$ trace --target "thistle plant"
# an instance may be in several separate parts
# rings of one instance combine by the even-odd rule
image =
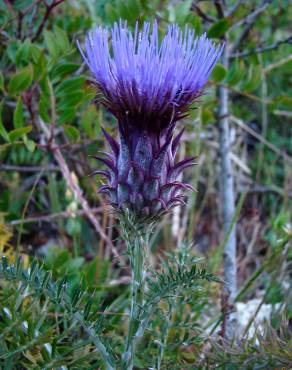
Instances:
[[[194,32],[187,27],[182,31],[175,24],[169,27],[160,44],[157,23],[145,22],[140,32],[137,23],[134,33],[129,30],[126,23],[119,22],[110,30],[99,27],[88,35],[85,44],[85,50],[80,49],[83,57],[95,78],[98,92],[98,99],[118,120],[119,140],[117,141],[104,130],[102,130],[110,148],[110,153],[95,157],[106,166],[106,170],[97,169],[94,173],[104,176],[107,182],[98,190],[107,196],[109,202],[116,211],[121,223],[132,270],[132,287],[130,321],[122,361],[122,369],[132,369],[136,346],[147,327],[153,305],[146,304],[145,295],[145,288],[147,248],[147,241],[152,229],[161,217],[173,207],[184,202],[185,190],[193,188],[178,179],[183,170],[195,164],[193,156],[176,163],[175,157],[183,134],[183,129],[175,135],[176,123],[186,116],[192,104],[202,93],[204,87],[223,49],[222,45],[217,46],[204,35],[195,38]]]

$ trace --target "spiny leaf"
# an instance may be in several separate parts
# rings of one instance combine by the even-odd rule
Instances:
[[[170,294],[174,294],[179,289],[191,288],[196,285],[197,280],[206,280],[209,282],[221,282],[216,276],[207,273],[205,269],[199,269],[195,266],[188,268],[178,265],[176,267],[168,266],[166,270],[155,274],[155,281],[151,280],[151,283],[149,283],[149,289],[147,305],[153,305],[154,302],[157,302],[165,297]]]
[[[92,300],[93,299],[89,299],[85,306],[83,316],[85,321],[86,320],[88,319],[90,315],[90,311],[93,303]]]
[[[49,282],[52,276],[52,273],[49,271],[47,271],[44,276],[43,279],[42,283],[41,284],[41,288],[43,289],[47,288]]]
[[[60,280],[57,286],[57,295],[56,293],[57,300],[60,300],[62,294],[66,288],[66,279],[64,276],[64,278]]]

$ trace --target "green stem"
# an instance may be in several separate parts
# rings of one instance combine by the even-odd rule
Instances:
[[[133,237],[128,246],[128,252],[129,254],[132,272],[132,284],[131,307],[129,326],[125,349],[124,353],[122,357],[123,367],[124,370],[133,370],[133,364],[137,343],[141,336],[136,336],[140,325],[140,321],[139,319],[142,306],[143,308],[145,285],[145,274],[146,276],[144,261],[144,252],[145,242],[143,236],[135,234]]]

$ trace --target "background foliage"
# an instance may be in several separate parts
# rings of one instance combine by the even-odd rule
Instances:
[[[213,73],[205,95],[184,123],[188,127],[178,156],[189,154],[198,156],[199,165],[186,175],[198,191],[190,196],[186,206],[175,210],[151,238],[152,266],[157,270],[169,271],[172,261],[165,267],[159,258],[178,249],[176,260],[187,272],[203,255],[208,269],[220,275],[223,244],[218,177],[218,87],[224,85],[230,92],[230,118],[232,139],[232,157],[238,206],[237,224],[239,301],[248,302],[255,297],[272,306],[272,317],[265,333],[246,341],[243,347],[231,347],[217,340],[209,339],[221,317],[219,285],[200,283],[203,290],[187,290],[183,296],[177,294],[162,303],[144,340],[145,355],[137,359],[137,368],[184,368],[207,365],[237,368],[253,366],[288,367],[292,360],[288,350],[292,312],[290,283],[291,253],[291,177],[291,37],[288,30],[291,11],[287,1],[227,1],[227,17],[220,18],[220,1],[119,0],[83,1],[50,0],[45,1],[9,0],[0,3],[0,94],[0,255],[6,254],[9,265],[17,266],[15,255],[21,255],[24,266],[13,276],[5,276],[6,262],[2,263],[0,299],[0,365],[5,368],[99,368],[101,364],[86,325],[87,320],[94,320],[93,330],[113,349],[113,358],[120,352],[127,314],[129,272],[124,256],[124,245],[114,218],[96,191],[100,177],[88,177],[97,164],[89,156],[104,148],[104,142],[100,130],[102,125],[115,134],[115,121],[95,100],[96,91],[76,46],[77,39],[82,43],[88,30],[97,25],[111,25],[122,17],[131,27],[138,21],[157,19],[162,33],[170,23],[185,24],[216,39],[227,37],[232,46],[229,69],[218,64]],[[42,261],[43,266],[30,264],[35,256]],[[39,287],[42,283],[51,287],[51,295]],[[191,250],[182,248],[183,240],[192,245]],[[37,277],[39,285],[26,283]],[[66,275],[66,290],[62,282]]]

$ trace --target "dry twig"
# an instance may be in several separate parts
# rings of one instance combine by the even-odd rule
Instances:
[[[236,52],[230,56],[231,58],[240,57],[244,57],[255,54],[260,54],[269,51],[277,49],[279,47],[284,44],[291,44],[292,42],[292,36],[290,36],[282,40],[280,40],[272,44],[267,46],[263,46],[253,49],[249,51],[241,52]]]
[[[53,9],[60,4],[66,0],[55,0],[49,5],[45,2],[47,1],[44,1],[45,7],[46,5],[46,10],[43,18],[37,30],[35,35],[32,39],[32,42],[36,41],[39,36],[40,36],[47,21]]]
[[[252,27],[260,15],[264,12],[271,2],[271,0],[263,0],[260,6],[253,11],[252,13],[248,14],[245,18],[241,19],[231,27],[230,31],[233,31],[238,27],[242,25],[246,25],[242,31],[237,39],[232,46],[231,51],[231,53],[234,53],[239,47],[246,38],[248,35]]]
[[[45,215],[41,215],[30,217],[28,217],[23,220],[15,220],[10,222],[10,225],[15,226],[20,224],[35,223],[46,222],[50,222],[58,218],[66,218],[78,216],[82,216],[86,215],[86,214],[84,210],[77,210],[73,212],[71,211],[64,211],[56,213]],[[95,214],[104,212],[104,207],[98,207],[94,208],[91,208],[91,212]]]
[[[59,148],[54,147],[53,154],[60,167],[62,171],[63,176],[67,184],[82,207],[86,215],[95,229],[96,231],[107,244],[116,258],[121,259],[117,251],[112,242],[105,233],[102,228],[91,209],[87,201],[83,196],[82,191],[78,185],[75,181]],[[48,141],[51,140],[51,145],[54,145],[54,140],[51,139],[51,133],[49,129],[45,123],[39,117],[38,123],[45,136]]]

